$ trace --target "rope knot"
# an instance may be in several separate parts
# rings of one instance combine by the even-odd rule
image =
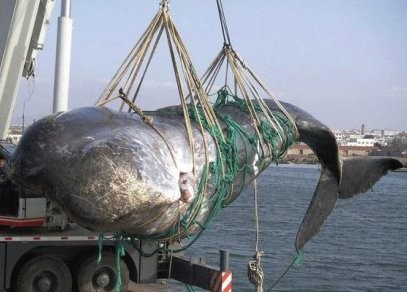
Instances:
[[[147,124],[152,124],[153,120],[153,117],[151,116],[144,115],[143,117],[142,115],[143,122]]]
[[[261,292],[263,291],[263,287],[264,273],[260,265],[261,257],[264,253],[261,251],[256,251],[255,255],[254,255],[252,260],[248,262],[248,277],[250,282],[255,286],[256,292]]]
[[[216,163],[217,162],[211,161],[209,164],[209,171],[212,175],[217,173],[218,171],[218,167]]]
[[[298,250],[297,253],[297,255],[294,261],[294,265],[296,266],[300,266],[303,262],[303,254],[302,250]]]
[[[251,145],[253,145],[257,146],[257,139],[255,137],[251,137],[248,139]]]
[[[231,174],[225,174],[224,177],[224,181],[225,183],[229,183],[233,182],[234,176]]]

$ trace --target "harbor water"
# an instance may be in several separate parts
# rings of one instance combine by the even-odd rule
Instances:
[[[298,266],[293,266],[271,291],[407,291],[407,173],[392,172],[384,177],[368,192],[347,200],[340,200],[320,231],[303,249],[303,262]],[[264,271],[264,287],[267,291],[291,263],[295,257],[294,243],[296,232],[311,199],[319,178],[319,167],[312,165],[280,165],[268,168],[258,179],[259,234],[260,238],[259,247],[264,253],[261,259],[261,265]],[[233,283],[234,291],[254,291],[254,287],[247,279],[247,264],[255,252],[255,230],[253,190],[250,186],[236,201],[221,211],[201,237],[186,253],[192,257],[203,256],[208,264],[219,266],[219,249],[228,249],[230,253],[230,268],[233,272]]]

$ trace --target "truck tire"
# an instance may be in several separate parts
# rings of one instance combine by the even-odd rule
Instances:
[[[104,252],[103,251],[100,263],[97,263],[97,255],[95,254],[91,255],[83,261],[79,263],[80,269],[79,267],[77,275],[78,291],[81,292],[100,292],[113,291],[116,283],[116,277],[115,258],[112,253]],[[126,291],[129,283],[129,271],[127,266],[123,260],[120,260],[121,287],[121,291]]]
[[[72,288],[72,280],[70,271],[64,262],[56,258],[49,256],[37,256],[23,265],[17,277],[16,290],[18,292],[71,292]]]

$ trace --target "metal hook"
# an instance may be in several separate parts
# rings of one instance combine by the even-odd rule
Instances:
[[[169,0],[162,0],[159,5],[160,5],[161,8],[164,8],[169,9]]]

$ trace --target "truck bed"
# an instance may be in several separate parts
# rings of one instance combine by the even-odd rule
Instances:
[[[0,226],[0,241],[21,240],[29,241],[34,240],[46,240],[50,241],[57,240],[67,240],[71,239],[84,240],[97,240],[100,233],[83,228],[76,224],[70,224],[70,227],[65,230],[48,230],[47,228],[39,227],[33,227],[15,228]]]

